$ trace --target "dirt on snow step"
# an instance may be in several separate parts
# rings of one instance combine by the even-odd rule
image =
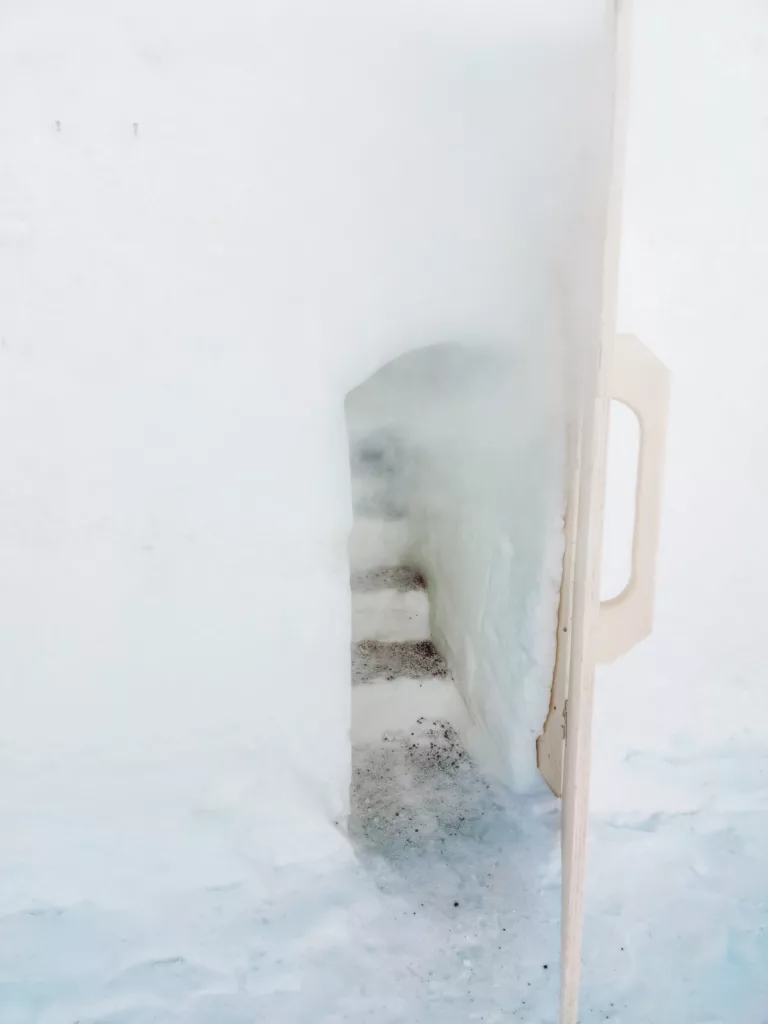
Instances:
[[[365,640],[352,645],[352,677],[354,685],[373,683],[377,680],[414,679],[445,679],[449,677],[449,669],[444,659],[430,640],[403,642],[385,642],[373,640]]]

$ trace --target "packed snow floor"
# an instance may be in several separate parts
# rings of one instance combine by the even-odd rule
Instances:
[[[592,819],[585,949],[584,1020],[608,1020],[634,1024],[768,1024],[768,750],[739,743],[727,748],[662,757],[628,753],[612,779],[597,780],[601,789],[612,787],[635,812],[605,813]]]
[[[279,1024],[450,1024],[461,1021],[555,1023],[557,1015],[559,919],[558,806],[546,791],[518,798],[480,777],[449,728],[425,721],[413,734],[354,751],[354,810],[349,831],[358,858],[311,873],[294,867],[276,871],[269,900],[244,883],[175,896],[123,912],[83,903],[9,914],[0,923],[0,1019],[3,1024]],[[598,820],[593,827],[582,1020],[645,1024],[766,1024],[768,1011],[768,837],[764,755],[743,753],[675,764],[632,758],[626,768],[665,793],[676,792],[677,812]]]

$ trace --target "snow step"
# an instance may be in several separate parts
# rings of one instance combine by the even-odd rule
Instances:
[[[349,539],[349,560],[353,575],[387,566],[399,566],[408,563],[409,529],[409,521],[405,518],[390,519],[378,517],[358,517],[354,520]]]
[[[356,686],[352,688],[352,715],[351,738],[354,745],[378,743],[399,733],[410,732],[427,721],[431,724],[437,722],[450,726],[463,735],[468,725],[466,709],[457,689],[449,677],[440,678],[380,680],[374,685]]]
[[[432,642],[428,640],[405,642],[384,642],[373,640],[364,640],[353,645],[352,654],[352,685],[367,684],[380,680],[390,681],[398,679],[420,680],[427,679],[447,679],[449,675],[448,666]]]
[[[353,508],[355,515],[360,517],[379,518],[388,521],[403,519],[407,514],[407,505],[405,499],[392,494],[386,483],[376,480],[369,480],[353,478],[352,483],[352,490]]]
[[[355,573],[351,576],[352,601],[352,638],[354,642],[369,640],[387,642],[429,640],[431,635],[428,597],[424,577],[417,571],[409,566],[379,568]]]
[[[426,581],[420,572],[412,567],[404,566],[391,566],[354,572],[351,577],[351,588],[354,593],[366,593],[384,590],[395,590],[401,593],[416,590],[424,590],[426,586]]]
[[[351,446],[351,474],[353,507],[356,515],[390,520],[403,518],[407,513],[407,481],[405,472],[406,458],[402,440],[388,430],[377,430],[355,440]]]

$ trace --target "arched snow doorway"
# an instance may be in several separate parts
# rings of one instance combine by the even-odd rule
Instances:
[[[495,347],[445,343],[413,350],[386,364],[348,394],[346,401],[354,515],[350,546],[353,628],[352,742],[360,744],[412,729],[420,720],[449,724],[473,759],[517,789],[527,789],[536,779],[536,743],[547,714],[555,659],[557,609],[562,568],[566,417],[559,372],[547,346]]]

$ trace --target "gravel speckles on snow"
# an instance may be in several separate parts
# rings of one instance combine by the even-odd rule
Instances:
[[[427,586],[423,575],[417,570],[411,567],[402,565],[356,572],[351,575],[350,583],[352,591],[362,593],[373,592],[385,589],[394,589],[401,593],[413,590],[422,590]]]
[[[540,964],[545,957],[556,953],[559,937],[559,892],[547,874],[557,850],[557,804],[544,792],[528,798],[512,797],[504,788],[491,783],[478,773],[451,727],[441,722],[423,721],[413,730],[382,744],[355,750],[351,835],[363,865],[383,896],[403,902],[407,928],[419,931],[396,940],[395,949],[405,941],[410,948],[407,982],[415,1021],[466,1020],[475,1012],[483,1020],[533,1020],[555,1018],[557,979],[541,979]],[[538,1012],[547,1007],[546,1017],[529,1016],[523,998],[532,1006],[531,985],[536,987]],[[423,932],[430,934],[424,945],[418,935]]]
[[[392,680],[400,678],[416,679],[442,677],[448,677],[448,665],[430,640],[411,642],[384,642],[367,640],[354,645],[352,662],[353,684],[368,683],[378,679]]]

